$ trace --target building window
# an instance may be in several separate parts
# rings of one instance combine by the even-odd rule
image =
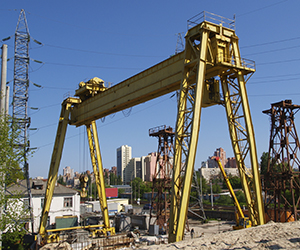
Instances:
[[[72,207],[72,197],[68,198],[64,198],[64,207]]]
[[[44,204],[44,198],[41,198],[41,208],[43,208]]]

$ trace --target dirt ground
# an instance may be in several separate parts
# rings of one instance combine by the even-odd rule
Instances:
[[[194,221],[189,221],[190,229],[194,227],[195,234],[192,239],[189,232],[186,232],[184,240],[176,243],[155,245],[159,242],[152,242],[153,245],[148,246],[141,244],[136,248],[141,249],[158,249],[162,250],[195,249],[211,249],[215,250],[222,249],[242,249],[246,250],[255,249],[300,249],[300,221],[285,223],[278,223],[270,222],[264,225],[240,230],[232,230],[233,222],[213,221],[202,225]],[[166,242],[165,237],[160,240],[161,243]]]

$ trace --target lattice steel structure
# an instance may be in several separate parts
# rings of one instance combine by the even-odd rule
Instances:
[[[27,131],[30,125],[30,119],[28,116],[28,97],[29,77],[28,73],[29,65],[29,48],[30,36],[26,18],[25,11],[22,9],[20,13],[15,33],[14,54],[14,66],[13,89],[13,122],[15,126],[17,126],[19,132],[17,135],[18,146],[23,152],[23,156],[22,163],[25,176],[27,180],[27,187],[29,199],[29,208],[31,216],[31,221],[32,229],[33,231],[33,216],[31,207],[32,201],[29,179],[29,175],[27,157],[29,149],[28,131]]]
[[[170,211],[170,203],[171,181],[173,165],[174,149],[174,140],[175,134],[173,130],[174,129],[169,126],[169,128],[165,125],[149,129],[149,136],[156,137],[158,138],[158,144],[157,157],[156,170],[154,175],[152,178],[153,185],[152,188],[152,196],[150,214],[150,222],[152,221],[151,218],[153,217],[152,210],[156,211],[155,212],[155,221],[152,223],[159,225],[160,230],[162,228],[167,231],[168,229],[168,222]]]
[[[255,71],[255,62],[241,58],[238,43],[238,38],[234,31],[235,21],[211,13],[203,12],[187,21],[190,28],[186,34],[183,71],[179,97],[174,150],[175,152],[174,160],[171,208],[169,231],[169,242],[182,241],[184,234],[184,228],[187,215],[199,133],[200,129],[202,107],[218,104],[223,104],[226,112],[231,141],[241,180],[252,225],[264,225],[264,213],[260,179],[254,133],[249,104],[247,96],[246,83]],[[248,166],[251,167],[251,175],[247,174]],[[220,86],[221,85],[223,98],[220,97]]]
[[[293,220],[300,220],[300,162],[298,157],[299,151],[299,141],[294,120],[294,115],[300,110],[300,105],[293,105],[291,100],[286,100],[280,102],[271,104],[271,109],[263,111],[263,112],[271,117],[271,127],[269,151],[268,165],[266,174],[264,176],[265,206],[265,211],[269,219],[278,222],[285,222]]]

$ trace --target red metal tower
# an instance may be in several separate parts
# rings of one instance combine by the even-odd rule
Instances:
[[[265,195],[265,211],[270,220],[285,222],[300,219],[300,162],[298,157],[299,149],[299,141],[294,121],[294,115],[299,111],[300,107],[299,105],[293,105],[291,100],[287,100],[271,104],[271,109],[262,112],[271,116],[271,130],[270,137],[269,154],[267,170],[263,180]]]
[[[170,126],[163,125],[155,128],[149,129],[149,136],[157,137],[159,141],[158,145],[156,169],[153,178],[152,195],[150,215],[150,222],[152,217],[152,210],[156,211],[156,218],[153,224],[159,225],[159,228],[164,228],[164,230],[168,230],[168,223],[170,208],[170,203],[171,181],[173,165],[173,160],[174,150],[173,143],[175,134]]]

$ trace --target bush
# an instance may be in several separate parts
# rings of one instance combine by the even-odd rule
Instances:
[[[15,250],[24,250],[29,248],[29,246],[28,245],[24,245],[23,240],[25,233],[25,231],[23,230],[21,231],[15,230],[13,231],[4,233],[3,235],[2,233],[2,249]]]

